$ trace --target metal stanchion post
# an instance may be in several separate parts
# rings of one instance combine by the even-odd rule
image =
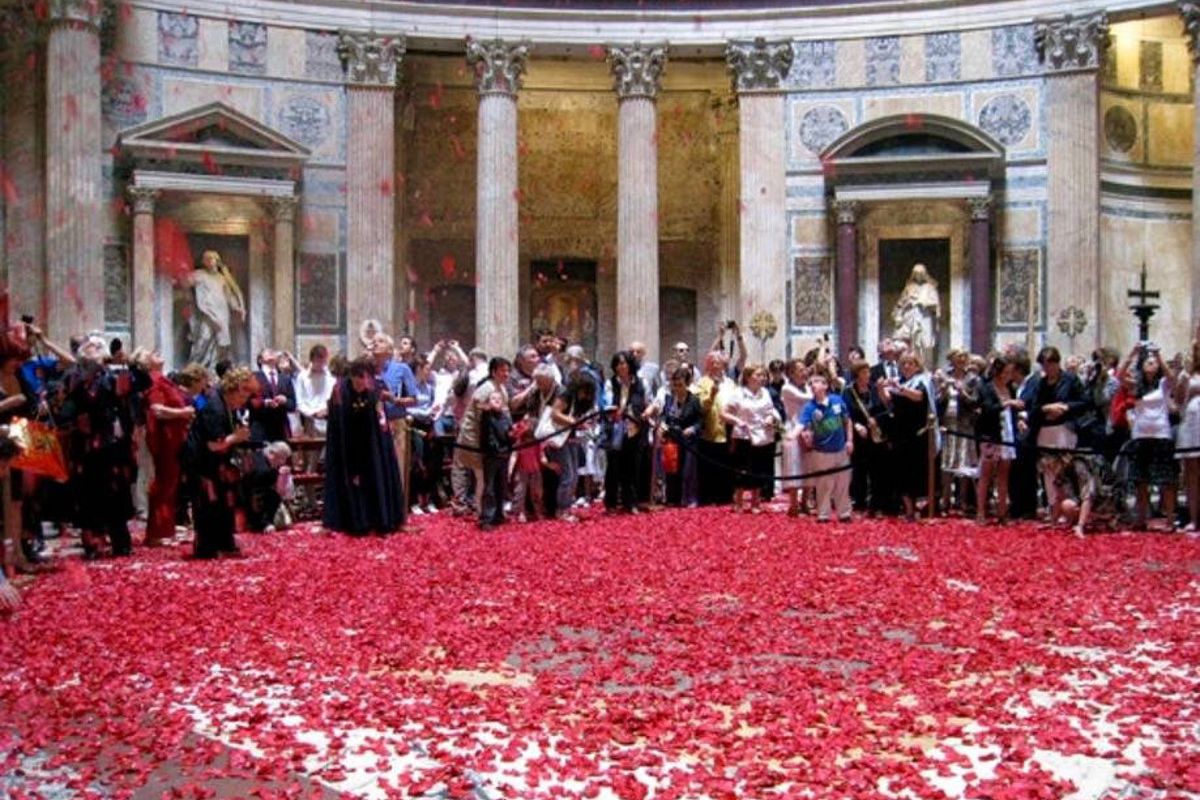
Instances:
[[[929,412],[927,419],[926,433],[927,439],[927,515],[929,519],[933,519],[936,511],[936,497],[935,474],[937,453],[936,438],[938,420],[934,412]]]

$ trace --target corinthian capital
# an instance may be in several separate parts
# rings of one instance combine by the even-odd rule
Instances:
[[[636,97],[655,99],[660,89],[661,78],[667,59],[667,45],[653,45],[643,46],[639,41],[630,46],[609,46],[608,51],[608,59],[614,78],[614,88],[620,100]]]
[[[526,69],[528,54],[528,45],[522,42],[511,43],[500,40],[484,41],[468,39],[466,43],[466,56],[468,64],[474,69],[477,89],[480,94],[503,94],[515,97],[521,87]]]
[[[293,195],[285,196],[273,196],[270,201],[271,213],[276,222],[293,222],[296,208],[298,204],[298,198]]]
[[[1108,39],[1108,22],[1104,11],[1079,19],[1069,15],[1057,20],[1042,20],[1035,23],[1035,44],[1041,59],[1051,70],[1060,71],[1099,68]]]
[[[153,188],[134,186],[129,186],[126,190],[126,194],[130,201],[134,214],[153,214],[155,209],[156,200],[161,196],[161,191]]]
[[[406,50],[405,40],[402,35],[385,36],[380,34],[346,31],[339,31],[338,54],[344,63],[347,82],[354,85],[390,88],[395,86],[398,67]]]
[[[968,198],[967,202],[971,221],[986,221],[990,220],[992,205],[992,198],[989,196]]]
[[[1178,9],[1183,21],[1189,52],[1194,63],[1200,62],[1200,3],[1184,0],[1178,3]]]
[[[856,224],[860,209],[860,202],[853,200],[835,200],[831,201],[831,207],[835,214],[838,225],[852,225]]]
[[[52,0],[49,4],[49,18],[52,24],[65,24],[91,28],[99,30],[102,11],[102,0]]]
[[[726,49],[727,66],[733,77],[734,88],[739,92],[778,89],[790,70],[794,55],[791,43],[787,41],[769,42],[760,37],[751,42],[730,42]]]

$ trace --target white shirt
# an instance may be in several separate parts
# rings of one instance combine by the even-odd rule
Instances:
[[[297,409],[301,416],[305,418],[311,418],[317,413],[326,409],[330,397],[332,393],[334,381],[327,369],[317,373],[313,373],[311,366],[301,371],[295,385]],[[319,435],[324,435],[326,431],[326,419],[313,419],[314,426]]]
[[[1167,383],[1165,378],[1160,380],[1158,386],[1138,400],[1135,406],[1127,412],[1131,428],[1131,439],[1171,439]]]
[[[764,388],[760,388],[756,394],[745,387],[741,387],[732,394],[724,407],[725,413],[737,417],[739,423],[734,426],[732,436],[736,439],[747,439],[755,446],[761,446],[773,442],[775,425],[779,418],[769,392]]]

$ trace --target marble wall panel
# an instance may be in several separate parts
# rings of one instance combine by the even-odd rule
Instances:
[[[1145,91],[1160,92],[1163,88],[1163,47],[1161,42],[1144,40],[1139,43],[1139,64],[1138,87]]]
[[[792,139],[788,149],[791,160],[815,160],[822,150],[854,126],[855,104],[853,98],[835,99],[793,101],[789,108],[791,116],[790,131]]]
[[[158,11],[126,5],[123,9],[115,40],[115,52],[119,60],[128,63],[152,64],[158,62],[159,46],[159,26]]]
[[[317,31],[304,31],[305,42],[304,51],[304,73],[307,77],[315,79],[341,81],[344,76],[343,66],[338,55],[338,36],[335,32]]]
[[[932,82],[958,81],[962,72],[962,36],[959,32],[932,33],[923,39],[925,50],[924,55],[925,81]]]
[[[229,23],[225,20],[210,19],[201,17],[199,21],[197,66],[202,69],[217,72],[229,72]]]
[[[267,42],[267,74],[276,77],[292,79],[302,79],[306,76],[307,46],[306,31],[290,28],[270,27]]]
[[[1194,74],[1192,67],[1192,63],[1186,42],[1182,40],[1162,42],[1162,90],[1168,93],[1192,95],[1192,82]]]
[[[310,163],[303,171],[303,188],[305,209],[320,207],[345,207],[347,199],[346,192],[346,175],[344,167],[331,167]]]
[[[828,88],[834,86],[837,63],[837,41],[800,41],[793,44],[794,60],[787,81],[788,85],[797,88]]]
[[[858,87],[864,85],[866,72],[866,39],[851,39],[838,42],[836,50],[836,86],[845,88]]]
[[[1146,157],[1145,140],[1145,132],[1142,128],[1144,116],[1144,103],[1139,99],[1102,91],[1100,98],[1101,130],[1102,135],[1101,152],[1103,159],[1124,163],[1142,163]]]
[[[992,76],[992,36],[989,30],[962,31],[960,35],[961,43],[962,63],[960,78],[965,81],[981,80]]]
[[[149,117],[154,88],[153,76],[148,69],[131,63],[126,63],[119,66],[103,83],[101,89],[101,109],[103,129],[102,146],[106,149],[111,146],[117,133],[123,129],[146,121]]]
[[[996,139],[1011,153],[1020,153],[1039,150],[1041,146],[1041,97],[1037,87],[1032,85],[998,89],[991,89],[973,92],[971,100],[971,120]]]
[[[228,26],[228,70],[234,74],[265,75],[267,71],[268,29],[265,24],[239,21],[229,21]]]
[[[110,244],[104,245],[104,318],[106,329],[115,329],[128,328],[132,322],[131,304],[132,292],[131,266],[127,247],[122,244]]]
[[[1137,338],[1137,322],[1129,310],[1128,290],[1139,285],[1142,262],[1147,263],[1147,287],[1160,292],[1160,308],[1151,322],[1151,337],[1163,345],[1168,357],[1180,350],[1184,351],[1193,334],[1191,314],[1192,282],[1198,279],[1191,268],[1191,223],[1186,214],[1170,213],[1165,206],[1148,202],[1135,209],[1102,210],[1100,221],[1101,247],[1101,332],[1103,343],[1117,348],[1119,352],[1127,352]]]
[[[793,216],[791,241],[793,247],[810,249],[817,248],[826,248],[830,246],[830,222],[825,214],[805,214]]]
[[[1187,104],[1150,103],[1147,110],[1148,128],[1146,137],[1148,144],[1147,158],[1151,164],[1165,166],[1189,166],[1193,163],[1194,116],[1193,105]]]
[[[890,86],[900,82],[900,66],[901,56],[900,37],[894,36],[868,38],[865,42],[866,68],[865,76],[866,86]]]
[[[926,81],[926,37],[920,36],[908,36],[900,38],[900,59],[899,82],[905,84],[917,84]]]
[[[1025,325],[1029,316],[1029,286],[1035,286],[1033,317],[1040,320],[1041,250],[1034,247],[1004,249],[1002,254],[997,277],[997,322],[1001,325]]]
[[[311,150],[315,159],[327,161],[340,161],[343,157],[344,129],[345,125],[344,92],[338,88],[290,87],[273,89],[271,96],[273,109],[271,124],[283,133]]]
[[[297,257],[297,311],[296,324],[300,331],[335,331],[343,328],[342,313],[344,306],[344,259],[333,253],[301,253]]]
[[[1034,42],[1034,26],[1030,24],[991,29],[992,74],[998,77],[1014,77],[1038,72],[1040,68]]]
[[[795,256],[793,260],[793,298],[792,321],[793,327],[825,327],[833,324],[833,260],[831,256]]]
[[[863,102],[864,121],[897,114],[920,113],[936,114],[959,119],[963,118],[966,95],[963,91],[945,91],[913,94],[868,96]]]
[[[300,248],[305,252],[316,254],[325,254],[336,253],[343,249],[341,215],[334,211],[309,209],[306,202],[296,220],[296,235]],[[307,200],[307,181],[305,187]]]
[[[1043,218],[1040,209],[1035,207],[1005,207],[1002,219],[1002,228],[1001,232],[1003,241],[1010,243],[1040,241],[1043,237]]]
[[[163,79],[163,91],[162,102],[164,115],[169,116],[215,101],[224,103],[252,117],[264,121],[264,103],[265,85],[250,85],[169,77]]]
[[[157,59],[160,64],[179,66],[197,66],[199,62],[199,41],[200,19],[191,14],[160,11],[157,15]]]

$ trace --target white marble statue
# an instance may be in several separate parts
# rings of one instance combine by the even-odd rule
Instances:
[[[936,356],[940,307],[937,282],[929,275],[924,264],[915,264],[893,310],[894,336],[908,341],[912,349],[921,359],[926,368],[933,369],[932,359]]]
[[[244,296],[232,274],[217,252],[209,250],[203,253],[199,267],[193,271],[191,278],[194,292],[194,309],[189,321],[189,360],[211,368],[220,360],[231,357],[232,335],[232,324],[245,325],[246,311]]]

